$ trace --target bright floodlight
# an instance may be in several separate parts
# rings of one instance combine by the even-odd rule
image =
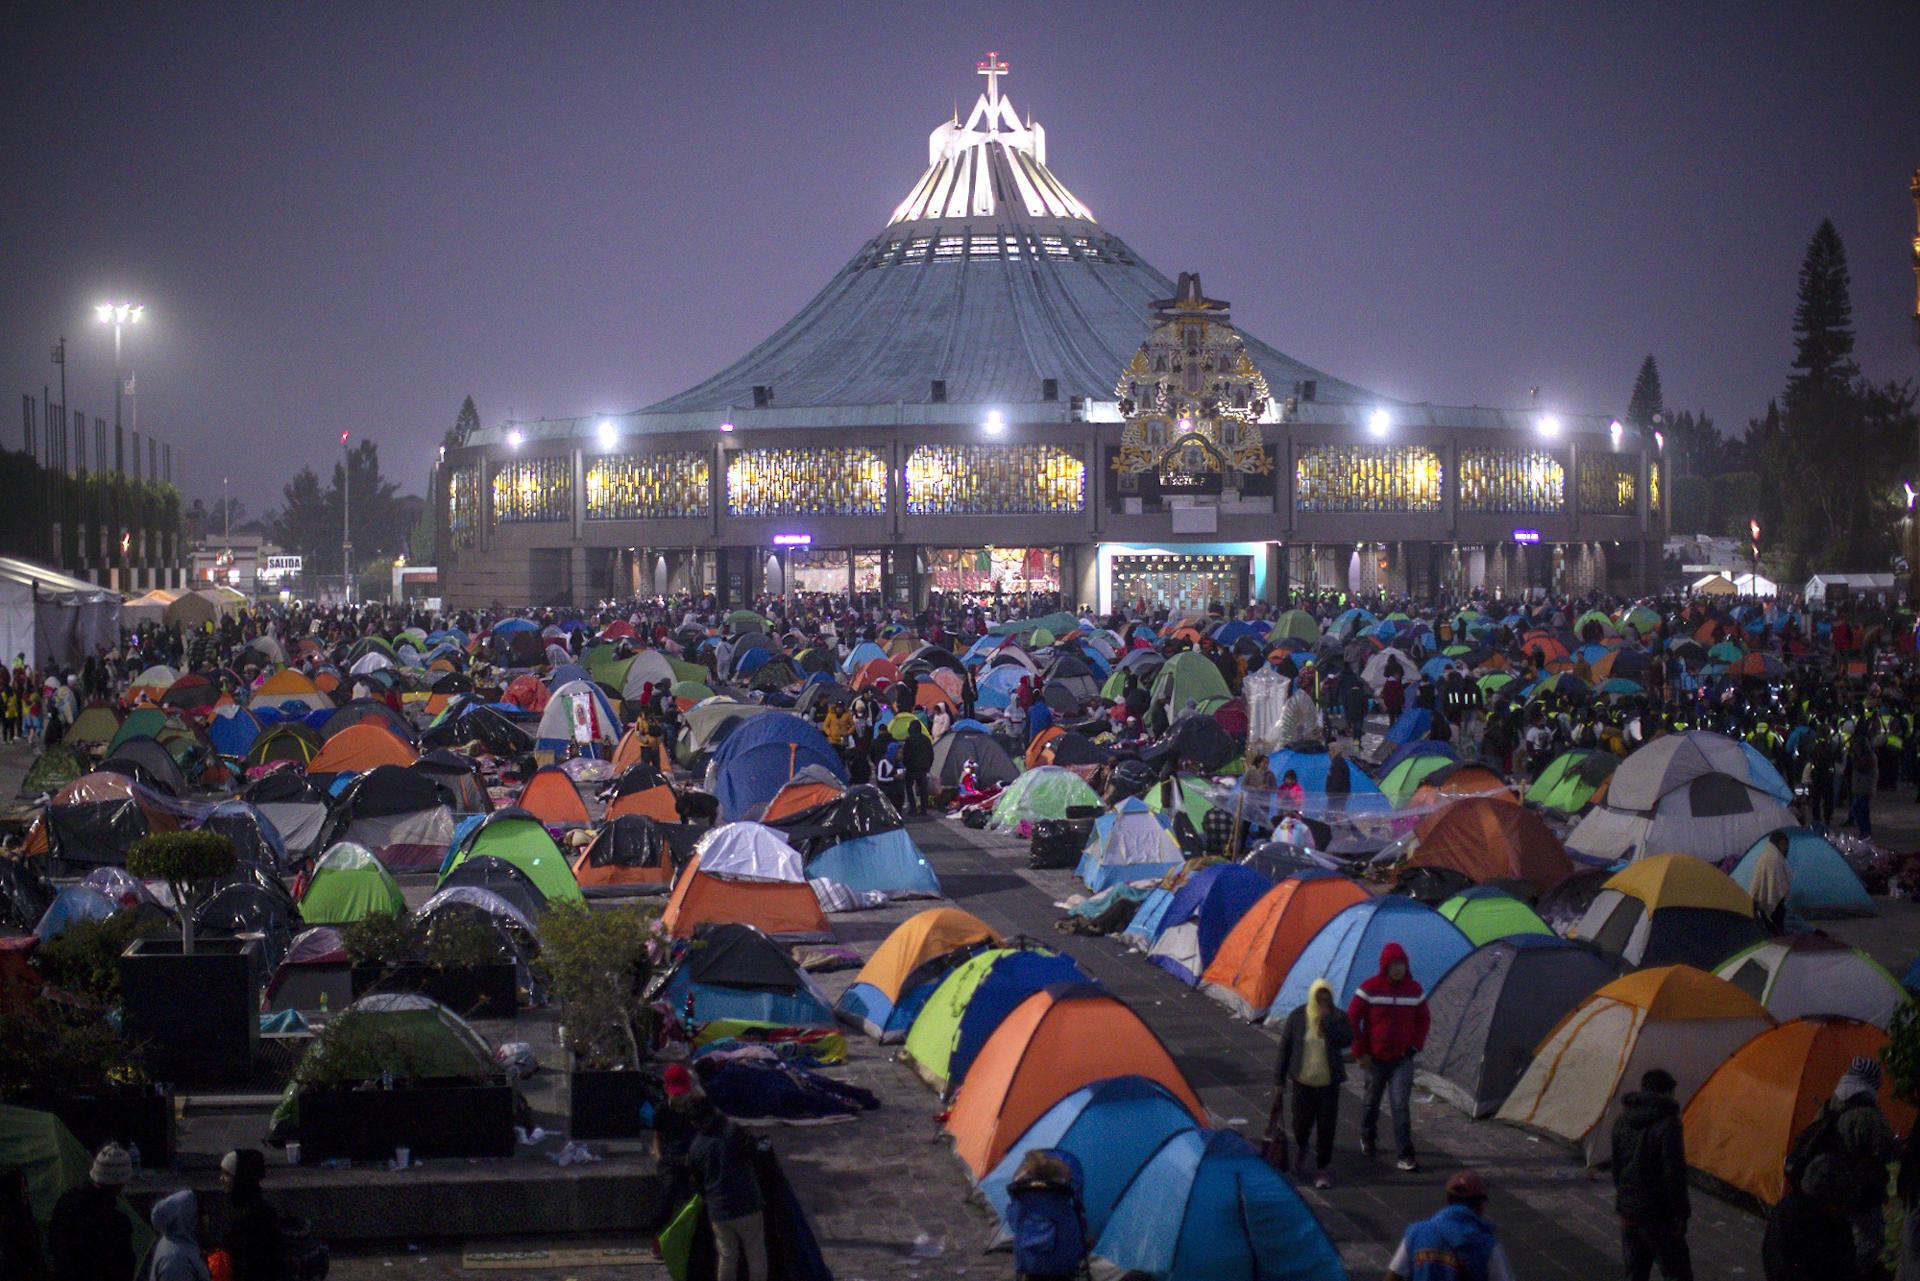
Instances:
[[[1390,424],[1390,417],[1385,409],[1375,409],[1370,415],[1368,421],[1368,430],[1373,437],[1383,437],[1387,434]]]
[[[1914,486],[1909,482],[1903,482],[1903,488],[1905,492],[1906,506],[1909,511],[1914,510],[1918,494]]]
[[[96,306],[95,310],[97,319],[105,324],[113,320],[114,309],[113,304],[104,303]]]
[[[730,433],[735,430],[735,426],[732,421],[728,420],[722,422],[719,426],[720,431],[726,433]]]
[[[1657,450],[1664,451],[1664,434],[1656,430],[1653,435]]]
[[[1610,422],[1609,431],[1612,443],[1616,446],[1620,443],[1623,432],[1623,427],[1621,423],[1617,418]]]
[[[1541,417],[1539,421],[1539,429],[1542,435],[1549,438],[1554,438],[1558,436],[1562,425],[1557,415],[1547,414]]]
[[[510,447],[517,450],[521,447],[524,438],[522,432],[516,429],[509,432],[507,442]]]
[[[598,436],[600,447],[610,450],[616,445],[617,437],[614,423],[610,420],[603,420],[598,426]]]
[[[999,410],[989,411],[984,425],[986,430],[989,434],[998,435],[1003,433],[1005,429],[1005,422],[1002,414]]]

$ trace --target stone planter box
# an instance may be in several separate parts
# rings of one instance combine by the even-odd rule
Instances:
[[[263,964],[258,937],[199,939],[192,954],[183,954],[179,938],[136,939],[119,958],[125,1036],[141,1050],[149,1075],[156,1080],[178,1084],[218,1084],[243,1082],[251,1077],[257,1045]]]
[[[308,1089],[301,1092],[299,1130],[303,1163],[342,1157],[354,1160],[391,1160],[396,1147],[408,1147],[415,1158],[509,1157],[513,1156],[516,1093],[513,1086],[452,1080],[412,1082],[394,1089]]]
[[[138,1144],[141,1165],[146,1168],[164,1168],[171,1165],[175,1154],[174,1099],[172,1090],[163,1086],[111,1086],[93,1091],[37,1091],[9,1100],[19,1105],[53,1113],[67,1126],[81,1146],[91,1153],[111,1140],[125,1146]]]

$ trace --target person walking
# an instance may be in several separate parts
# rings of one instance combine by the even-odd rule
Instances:
[[[695,1133],[688,1150],[688,1167],[703,1197],[714,1240],[717,1258],[716,1276],[747,1281],[767,1281],[770,1275],[765,1234],[764,1203],[754,1168],[751,1138],[702,1097],[686,1105]]]
[[[1621,1223],[1623,1260],[1627,1281],[1648,1281],[1656,1262],[1665,1281],[1692,1281],[1693,1274],[1687,1236],[1690,1208],[1681,1114],[1675,1095],[1676,1079],[1664,1069],[1654,1068],[1643,1074],[1638,1091],[1627,1094],[1610,1136],[1616,1213]]]
[[[132,1162],[127,1150],[111,1142],[99,1150],[90,1166],[88,1182],[66,1190],[56,1202],[50,1221],[48,1239],[54,1281],[129,1281],[137,1265],[133,1249],[132,1222],[120,1210],[119,1201],[123,1188],[132,1176]]]
[[[1330,982],[1322,978],[1311,983],[1306,1004],[1290,1012],[1283,1026],[1275,1080],[1276,1098],[1273,1113],[1278,1122],[1283,1094],[1292,1111],[1292,1135],[1298,1153],[1298,1169],[1304,1174],[1309,1137],[1314,1141],[1314,1187],[1325,1190],[1332,1186],[1330,1169],[1341,1088],[1346,1076],[1342,1055],[1352,1041],[1352,1030],[1347,1018],[1337,1007]]]
[[[1855,733],[1850,743],[1846,763],[1846,777],[1851,797],[1849,819],[1863,839],[1872,839],[1871,805],[1874,792],[1878,784],[1879,770],[1876,752],[1869,733],[1863,728]]]
[[[1412,976],[1406,952],[1398,942],[1388,942],[1381,950],[1378,973],[1360,984],[1347,1010],[1357,1064],[1370,1072],[1363,1105],[1361,1142],[1363,1155],[1375,1155],[1377,1124],[1383,1098],[1389,1100],[1398,1155],[1397,1168],[1408,1173],[1419,1171],[1412,1133],[1411,1102],[1415,1055],[1424,1047],[1431,1022],[1424,989]]]
[[[904,778],[907,813],[924,816],[928,813],[929,789],[928,776],[933,764],[933,743],[925,727],[917,716],[907,715],[908,731],[901,745],[900,766]]]
[[[1409,1225],[1387,1268],[1387,1281],[1515,1281],[1515,1275],[1503,1245],[1498,1240],[1495,1225],[1484,1216],[1490,1193],[1478,1172],[1469,1169],[1456,1172],[1446,1183],[1447,1206],[1429,1218]]]

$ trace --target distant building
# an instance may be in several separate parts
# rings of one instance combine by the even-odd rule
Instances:
[[[298,593],[301,586],[301,557],[287,555],[257,526],[250,529],[235,529],[229,538],[213,532],[203,536],[190,555],[190,579],[193,587],[217,584],[253,596],[274,594],[284,589]]]

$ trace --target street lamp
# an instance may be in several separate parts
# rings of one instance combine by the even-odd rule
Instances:
[[[107,302],[96,305],[95,310],[97,321],[112,326],[114,337],[115,397],[115,472],[124,472],[124,440],[122,428],[122,404],[125,382],[122,370],[122,331],[126,326],[141,323],[145,307],[141,304]]]
[[[343,430],[339,436],[343,451],[343,501],[342,505],[343,527],[342,555],[343,559],[343,605],[351,606],[352,600],[350,513],[351,452],[348,448],[349,431]]]
[[[524,439],[522,432],[518,428],[510,431],[507,437],[507,442],[510,448],[516,450],[520,449],[523,443]]]
[[[1623,424],[1617,419],[1613,419],[1609,425],[1609,433],[1612,445],[1616,448],[1620,445],[1623,433]]]

